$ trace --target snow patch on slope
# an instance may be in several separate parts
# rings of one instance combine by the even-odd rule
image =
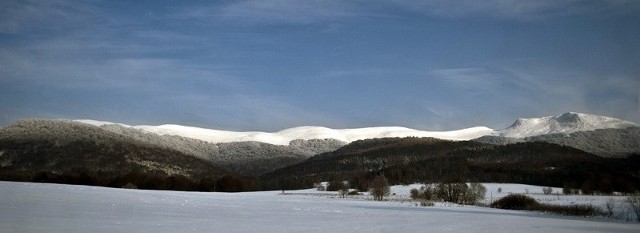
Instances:
[[[73,121],[87,124],[96,126],[111,125],[118,125],[126,127],[131,127],[131,126],[119,123],[115,123],[106,121],[93,120],[89,119],[81,119],[79,120],[73,120]]]

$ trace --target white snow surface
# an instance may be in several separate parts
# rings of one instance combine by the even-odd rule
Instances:
[[[534,212],[502,210],[471,206],[461,206],[438,203],[433,207],[421,207],[410,201],[394,201],[376,202],[367,197],[340,199],[334,193],[311,190],[286,191],[284,196],[279,192],[215,193],[136,190],[119,189],[85,186],[8,182],[0,182],[0,232],[10,233],[15,232],[195,232],[360,232],[520,232],[640,232],[640,225],[601,217],[588,218],[563,216]],[[392,186],[392,192],[398,192],[396,198],[406,194],[412,186]],[[517,189],[509,184],[500,184],[504,192]]]
[[[449,140],[469,140],[488,135],[495,135],[520,138],[552,133],[570,133],[578,131],[588,131],[606,128],[625,128],[638,125],[633,123],[610,117],[592,115],[580,113],[569,112],[561,115],[538,118],[526,118],[519,119],[511,126],[502,130],[496,130],[482,126],[450,131],[425,131],[401,127],[375,127],[344,129],[334,129],[318,126],[305,126],[286,129],[274,133],[254,131],[241,132],[218,130],[170,124],[155,126],[146,125],[134,126],[122,124],[117,125],[139,129],[148,132],[164,135],[174,135],[202,140],[207,142],[218,143],[250,141],[255,141],[278,145],[287,145],[294,139],[334,139],[349,143],[357,140],[390,137],[430,137]],[[99,126],[111,124],[118,124],[113,122],[90,120],[74,120],[78,122]]]
[[[299,139],[309,140],[310,139],[334,139],[349,143],[358,140],[375,138],[394,137],[432,137],[450,140],[469,140],[493,133],[495,131],[486,127],[474,127],[460,130],[450,131],[423,131],[402,127],[375,127],[348,129],[333,129],[325,127],[313,126],[306,126],[291,128],[272,133],[253,131],[241,132],[217,130],[186,126],[170,124],[155,126],[146,125],[134,126],[119,124],[119,125],[143,130],[144,131],[164,135],[174,135],[202,140],[214,143],[220,143],[250,141],[262,142],[277,145],[288,145],[292,140]],[[74,120],[78,122],[99,126],[111,124],[116,124],[110,122],[90,120]]]

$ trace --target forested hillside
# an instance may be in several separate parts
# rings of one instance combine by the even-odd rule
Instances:
[[[130,186],[149,189],[210,190],[240,191],[246,189],[260,189],[259,185],[250,177],[303,161],[317,153],[335,149],[344,144],[334,140],[296,140],[291,142],[289,146],[282,146],[256,142],[212,143],[176,136],[154,134],[116,125],[97,126],[65,120],[21,120],[7,127],[0,128],[0,180],[7,180],[86,184],[116,187]]]
[[[182,155],[190,156],[189,160],[195,159],[202,160],[217,167],[221,167],[233,174],[240,176],[254,176],[280,168],[301,162],[318,153],[335,150],[345,143],[332,139],[293,140],[288,146],[274,145],[265,143],[253,142],[211,143],[195,139],[168,135],[160,135],[143,131],[138,129],[124,127],[115,124],[111,125],[97,126],[65,120],[24,120],[0,129],[0,151],[10,144],[17,150],[27,150],[31,147],[36,146],[40,148],[55,149],[49,147],[64,145],[72,142],[81,141],[86,143],[93,142],[100,145],[113,146],[118,146],[123,143],[169,151],[168,153],[178,152]],[[14,144],[18,141],[24,141],[20,144]],[[25,156],[31,156],[25,151]],[[83,148],[88,151],[92,148]]]
[[[226,170],[215,165],[209,161],[182,153],[178,151],[132,139],[119,134],[107,132],[97,127],[68,122],[27,120],[18,122],[10,127],[0,129],[0,177],[4,180],[10,180],[67,183],[99,185],[116,187],[131,186],[142,188],[169,189],[186,189],[185,185],[196,183],[205,178],[216,179],[229,174]]]
[[[515,138],[495,136],[484,136],[473,140],[480,142],[501,145],[522,142],[546,142],[573,147],[603,157],[616,157],[623,158],[632,154],[636,154],[640,153],[640,127],[627,127],[629,128],[617,129],[613,128],[609,129],[599,129],[591,131],[579,131],[568,134],[560,133],[539,135],[523,138]]]
[[[508,182],[555,186],[606,192],[617,191],[631,191],[640,188],[640,157],[636,155],[625,158],[604,158],[569,147],[541,142],[530,142],[502,145],[493,145],[470,141],[456,142],[425,138],[387,138],[358,141],[348,145],[336,151],[318,155],[302,163],[278,170],[263,176],[266,183],[272,188],[283,187],[297,188],[310,186],[315,182],[323,180],[348,180],[361,189],[367,189],[367,181],[380,174],[384,174],[391,183],[397,184],[401,183],[455,181]]]

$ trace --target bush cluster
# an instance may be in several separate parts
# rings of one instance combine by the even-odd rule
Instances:
[[[423,186],[419,189],[412,189],[410,192],[412,199],[420,201],[430,201],[438,199],[443,201],[461,204],[472,205],[477,204],[478,201],[484,199],[486,191],[486,189],[481,183],[472,183],[468,185],[462,182],[452,182],[448,183],[440,183],[436,185],[427,185]]]
[[[370,182],[369,187],[369,191],[376,201],[381,201],[383,200],[385,196],[389,196],[390,194],[390,187],[387,179],[382,175],[378,176],[377,176]]]
[[[503,209],[516,210],[533,210],[539,208],[540,204],[534,199],[528,196],[520,194],[511,194],[500,199],[493,202],[490,206],[493,208]]]
[[[588,216],[601,215],[602,211],[595,207],[591,205],[562,205],[542,204],[538,202],[534,199],[528,196],[520,194],[510,194],[490,204],[492,208],[516,210],[522,210],[537,211],[553,213],[564,215],[581,216]]]

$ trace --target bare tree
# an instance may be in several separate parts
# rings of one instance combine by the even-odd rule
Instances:
[[[637,220],[640,221],[640,193],[634,193],[636,194],[631,194],[631,195],[627,197],[627,201],[629,204],[629,208],[632,212],[636,214]]]
[[[415,188],[410,190],[411,198],[415,200],[421,200],[419,201],[428,200],[433,200],[435,195],[435,188],[432,184],[428,184],[423,186],[419,189],[415,189]]]
[[[345,185],[343,181],[335,180],[330,182],[329,181],[328,187],[327,185],[326,191],[339,191],[345,187]]]
[[[339,194],[342,198],[346,198],[347,194],[348,196],[349,191],[349,187],[350,187],[349,183],[345,181],[342,186],[338,192]]]
[[[485,198],[486,192],[486,187],[481,184],[482,183],[471,183],[468,188],[467,193],[467,197],[465,201],[465,204],[469,204],[471,205],[476,204],[479,200],[483,200]]]
[[[612,198],[611,198],[607,200],[605,205],[606,209],[606,213],[607,217],[613,217],[614,215],[615,204],[615,200]]]
[[[462,204],[472,205],[485,198],[486,191],[486,187],[479,183],[472,183],[469,185],[463,182],[454,182],[450,183],[440,183],[435,187],[435,191],[436,197],[444,201],[453,203]]]
[[[461,204],[464,204],[465,200],[466,192],[468,191],[468,187],[466,183],[458,182],[455,183],[451,182],[449,183],[439,183],[436,188],[436,197],[443,200],[443,201]]]
[[[387,180],[384,176],[376,176],[371,182],[369,186],[369,191],[376,201],[382,201],[385,196],[389,196],[390,192],[390,187]]]

